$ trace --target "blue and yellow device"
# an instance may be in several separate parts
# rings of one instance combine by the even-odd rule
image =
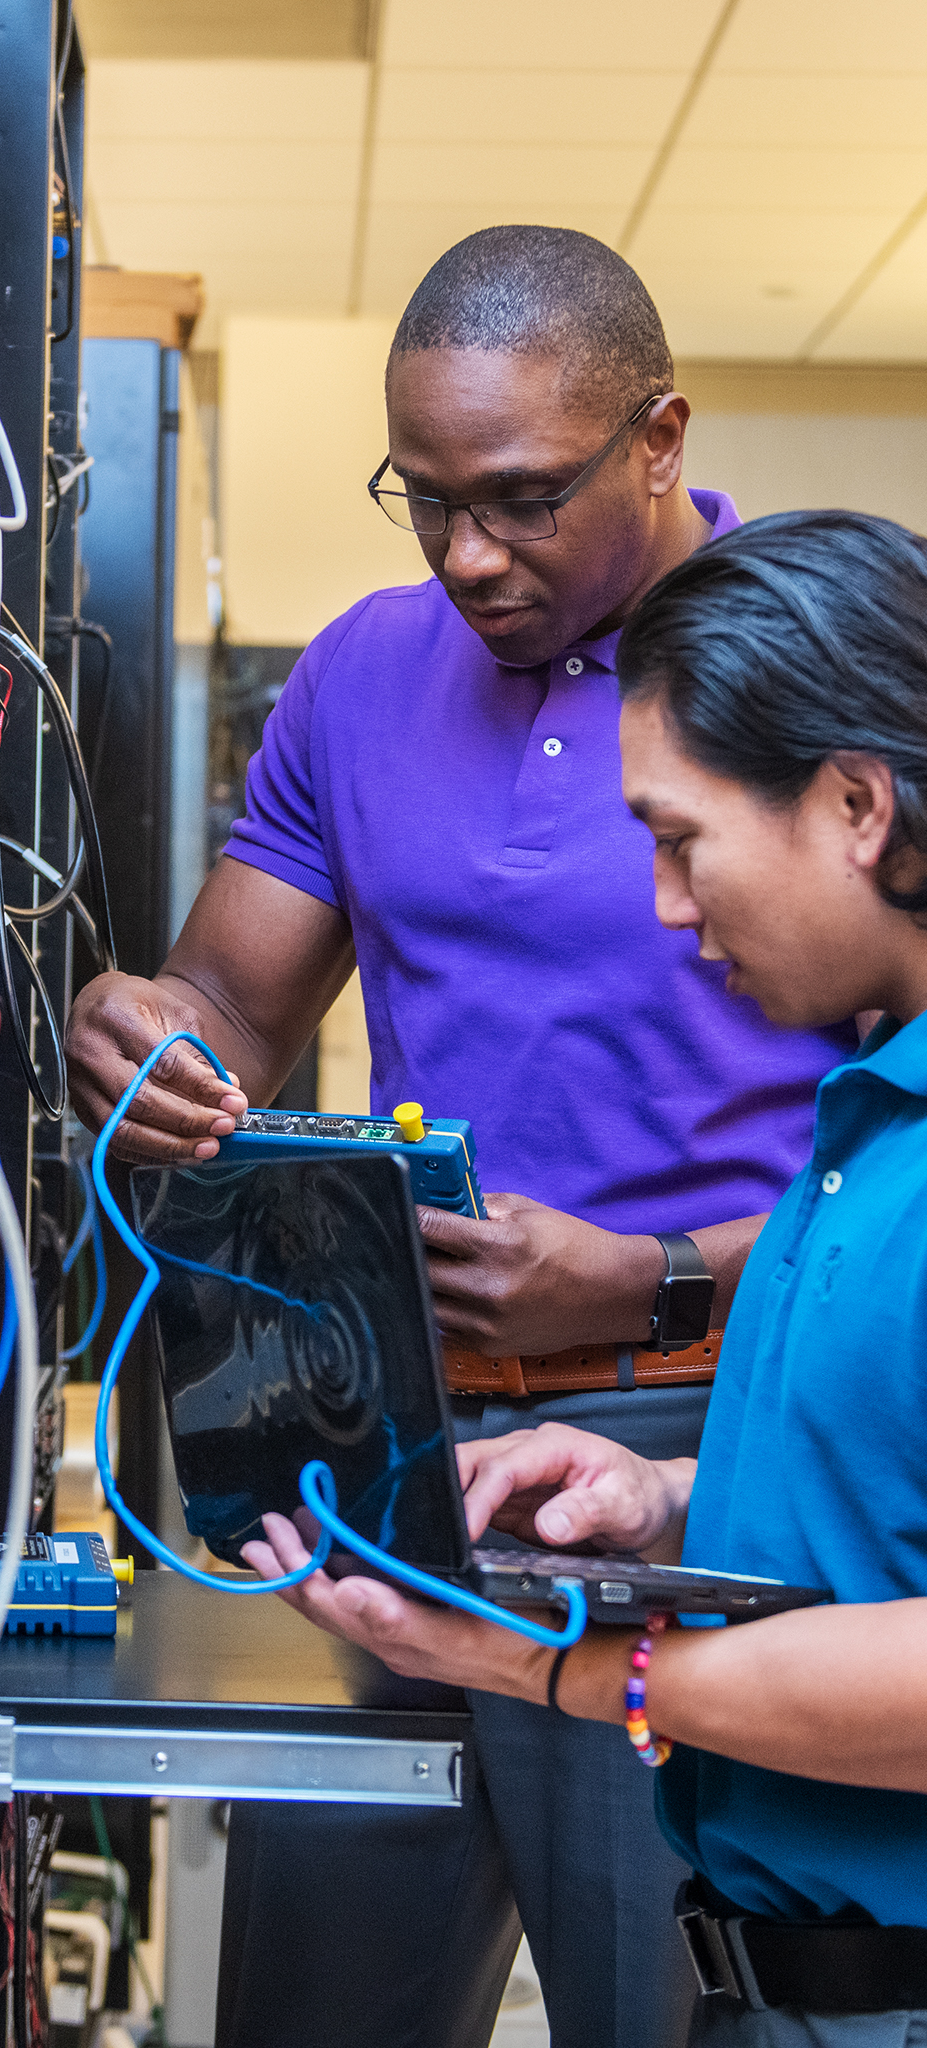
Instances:
[[[422,1105],[410,1101],[395,1108],[393,1118],[253,1109],[239,1119],[234,1134],[220,1142],[220,1157],[246,1157],[255,1162],[324,1151],[399,1152],[409,1164],[413,1197],[418,1204],[446,1209],[464,1216],[485,1220],[486,1212],[475,1166],[475,1147],[471,1126],[466,1120],[423,1121]]]
[[[6,1625],[6,1633],[115,1636],[119,1582],[132,1583],[133,1570],[132,1559],[110,1560],[101,1536],[94,1532],[65,1532],[49,1536],[39,1532],[26,1537]]]

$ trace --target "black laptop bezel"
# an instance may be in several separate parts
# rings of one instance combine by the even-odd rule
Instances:
[[[250,1163],[310,1169],[321,1175],[336,1164],[361,1181],[386,1173],[392,1181],[403,1238],[391,1248],[410,1262],[420,1326],[416,1334],[431,1377],[431,1390],[444,1436],[448,1515],[458,1563],[427,1566],[433,1577],[466,1586],[501,1606],[551,1606],[564,1602],[553,1581],[564,1576],[583,1583],[592,1619],[615,1626],[638,1626],[653,1612],[682,1613],[744,1621],[832,1599],[826,1590],[786,1586],[783,1582],[681,1567],[649,1565],[636,1556],[547,1553],[540,1546],[499,1550],[491,1528],[477,1547],[471,1545],[455,1454],[453,1424],[445,1379],[441,1339],[434,1313],[424,1246],[417,1217],[408,1162],[400,1152],[362,1153],[353,1148],[306,1151],[302,1158],[291,1140],[283,1157],[272,1139],[257,1135],[249,1142]],[[229,1159],[220,1155],[219,1159],[176,1167],[132,1169],[131,1179],[133,1210],[139,1224],[142,1177],[179,1175],[208,1182],[229,1177]],[[347,1550],[334,1550],[328,1564],[333,1576],[370,1575],[372,1570]],[[157,1292],[152,1303],[168,1422],[174,1448],[163,1346],[158,1325]],[[244,1164],[237,1147],[236,1171]]]

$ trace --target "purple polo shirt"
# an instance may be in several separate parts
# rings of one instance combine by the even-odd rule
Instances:
[[[766,1209],[776,1201],[810,1153],[815,1089],[823,1074],[857,1044],[853,1026],[825,1034],[783,1032],[767,1022],[751,999],[726,996],[724,965],[700,962],[694,934],[663,931],[654,916],[651,836],[622,803],[615,634],[565,647],[552,662],[527,670],[501,664],[460,617],[436,580],[370,595],[327,628],[301,656],[265,728],[262,747],[248,770],[247,817],[234,826],[226,852],[342,910],[351,923],[361,975],[372,1054],[371,1108],[386,1115],[405,1098],[423,1101],[425,1116],[471,1119],[483,1188],[521,1193],[620,1232],[691,1228]],[[691,493],[717,535],[739,524],[732,502],[720,493]]]

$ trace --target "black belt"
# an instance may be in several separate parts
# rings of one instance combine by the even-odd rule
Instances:
[[[927,1927],[883,1926],[873,1922],[841,1919],[812,1923],[786,1923],[739,1914],[733,1906],[728,1913],[704,1904],[697,1883],[681,1885],[676,1901],[676,1914],[703,1996],[725,1995],[754,2010],[792,2006],[809,2012],[838,2014],[927,2010]]]

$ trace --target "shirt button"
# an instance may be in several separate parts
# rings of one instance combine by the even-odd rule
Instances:
[[[826,1172],[822,1179],[822,1191],[828,1195],[837,1193],[842,1185],[843,1175],[837,1170],[833,1169]]]
[[[562,743],[558,738],[550,737],[543,742],[543,750],[545,754],[552,757],[557,756],[562,752]]]
[[[567,674],[571,676],[577,676],[583,673],[584,669],[584,663],[581,658],[574,656],[567,659],[565,665]]]

